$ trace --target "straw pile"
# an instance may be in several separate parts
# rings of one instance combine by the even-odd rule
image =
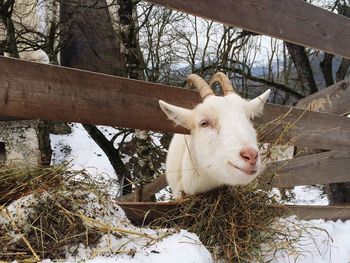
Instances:
[[[40,192],[44,191],[53,187],[59,187],[62,182],[61,176],[66,170],[65,166],[46,167],[48,168],[38,167],[29,167],[22,165],[10,165],[0,164],[0,205],[4,205],[34,192]]]
[[[186,229],[198,235],[202,243],[209,249],[216,259],[224,259],[228,262],[250,262],[255,261],[262,262],[266,262],[266,255],[273,256],[275,252],[281,249],[286,249],[290,253],[296,254],[299,253],[294,245],[303,234],[303,226],[293,223],[289,226],[284,222],[280,221],[279,219],[283,211],[277,203],[276,198],[264,191],[258,190],[254,185],[243,187],[223,187],[207,193],[184,197],[179,203],[177,207],[167,212],[163,217],[152,222],[150,226],[157,227],[173,227],[177,229]]]
[[[76,247],[81,243],[93,247],[98,241],[104,231],[93,225],[89,226],[84,222],[87,218],[81,213],[88,205],[89,195],[93,194],[98,199],[98,203],[108,199],[100,192],[99,187],[84,171],[74,172],[68,171],[67,167],[59,166],[44,168],[39,167],[33,168],[6,166],[2,166],[0,174],[0,199],[2,203],[8,203],[21,197],[20,201],[15,201],[9,206],[0,207],[0,261],[18,261],[35,262],[45,258],[64,259],[68,247]]]

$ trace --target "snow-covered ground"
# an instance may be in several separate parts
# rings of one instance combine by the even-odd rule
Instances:
[[[134,246],[135,253],[131,256],[125,255],[112,256],[104,255],[98,255],[93,258],[85,249],[81,248],[80,258],[72,258],[67,261],[71,262],[88,260],[85,262],[185,262],[213,262],[208,250],[201,244],[196,235],[183,230],[147,247],[141,246],[137,246],[137,242],[131,242],[126,246]],[[311,225],[315,227],[310,230],[310,235],[304,238],[299,244],[300,248],[304,251],[309,251],[299,256],[285,254],[281,252],[277,254],[277,258],[271,262],[280,262],[321,263],[323,262],[346,263],[350,262],[350,221],[343,222],[337,221],[312,220],[302,223]],[[106,157],[96,144],[92,140],[85,131],[80,124],[73,124],[73,133],[69,135],[52,135],[51,138],[54,151],[54,164],[66,160],[71,160],[74,168],[80,169],[85,167],[91,172],[98,174],[102,173],[112,178],[115,178],[115,174]],[[327,205],[328,201],[326,197],[322,195],[319,189],[306,186],[296,187],[293,191],[296,198],[295,204],[322,205]],[[100,247],[100,248],[119,246],[121,242],[110,240]],[[104,131],[108,133],[108,128]]]

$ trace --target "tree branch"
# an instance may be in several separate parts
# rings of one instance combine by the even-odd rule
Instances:
[[[88,133],[103,151],[106,155],[115,171],[119,182],[122,187],[123,185],[123,194],[131,193],[132,189],[131,188],[131,184],[122,184],[126,180],[131,182],[131,176],[129,172],[125,166],[121,158],[119,150],[113,147],[113,142],[110,142],[96,126],[91,125],[87,124],[83,124],[83,126]]]
[[[236,73],[237,73],[253,81],[265,84],[265,85],[273,87],[290,94],[294,96],[299,99],[306,97],[296,91],[280,83],[277,83],[273,81],[270,81],[266,79],[254,76],[248,73],[248,74],[244,72],[240,69],[236,68],[231,68],[229,69]]]

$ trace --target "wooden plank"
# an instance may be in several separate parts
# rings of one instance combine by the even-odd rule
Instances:
[[[161,174],[161,175],[148,184],[142,186],[141,190],[140,195],[141,200],[137,200],[136,194],[135,192],[125,195],[122,196],[117,199],[120,202],[142,201],[146,201],[152,197],[157,193],[168,185],[166,179],[165,174]]]
[[[165,115],[161,110],[158,104],[158,98],[183,107],[191,108],[201,101],[197,92],[154,83],[150,83],[79,70],[18,60],[10,58],[0,57],[0,114],[9,116],[72,122],[76,122],[151,130],[184,133],[188,132],[183,128],[175,125],[166,119]],[[264,117],[255,120],[256,125],[276,120],[282,115],[286,115],[275,129],[263,132],[264,140],[274,140],[282,134],[285,126],[292,126],[284,136],[285,140],[295,139],[295,145],[327,149],[350,150],[350,119],[345,117],[276,105],[266,104]]]
[[[285,206],[277,206],[281,212],[281,216],[286,216],[296,215],[299,219],[306,220],[318,219],[333,220],[335,221],[339,219],[344,220],[350,219],[350,206],[348,205],[315,206],[303,205],[289,205]],[[122,202],[118,203],[122,208],[131,222],[138,226],[146,224],[162,216],[170,210],[176,208],[177,204],[176,202]]]
[[[267,164],[266,171],[275,173],[275,176],[272,182],[272,186],[280,188],[283,188],[301,185],[324,184],[346,182],[350,182],[350,152],[329,151],[317,154],[314,154],[296,158],[289,160]]]
[[[309,111],[301,109],[271,104],[267,104],[264,111],[264,115],[255,121],[256,126],[270,122],[275,123],[280,122],[280,125],[277,125],[276,129],[271,129],[272,125],[268,125],[268,129],[261,134],[260,139],[262,141],[274,141],[282,134],[285,134],[282,137],[284,142],[294,141],[294,145],[301,147],[306,147],[330,150],[349,150],[349,140],[348,133],[350,128],[349,123],[349,118],[341,116],[325,113],[320,114],[317,112]],[[284,133],[285,127],[289,127],[285,133]],[[283,115],[282,119],[279,118]]]
[[[350,205],[333,205],[327,206],[295,205],[291,205],[286,207],[290,210],[285,212],[285,216],[296,215],[300,219],[307,220],[318,219],[331,220],[335,221],[340,219],[344,221],[350,219]]]
[[[342,115],[350,113],[350,80],[343,80],[331,86],[321,90],[318,92],[308,96],[302,99],[298,102],[297,107],[304,108],[314,111],[325,112],[329,113]]]
[[[198,92],[184,90],[163,85],[133,80],[80,70],[18,60],[4,57],[0,57],[0,115],[62,121],[67,121],[133,128],[174,132],[188,132],[183,128],[174,126],[172,122],[167,120],[164,114],[159,108],[158,99],[163,99],[172,103],[181,102],[180,104],[187,107],[193,107],[201,101]]]
[[[346,17],[335,14],[312,5],[300,0],[246,0],[242,1],[222,0],[210,1],[212,0],[194,0],[190,1],[176,0],[150,0],[150,1],[164,6],[223,23],[239,27],[247,30],[277,38],[305,46],[311,47],[350,58],[350,19]]]
[[[266,165],[265,172],[272,173],[275,175],[271,183],[272,187],[282,188],[286,188],[294,186],[304,185],[327,184],[331,183],[350,182],[350,152],[327,151],[329,152],[326,152],[299,157],[293,159],[269,163]],[[166,187],[167,185],[165,174],[162,174],[154,181],[143,186],[142,191],[142,201],[147,200],[162,189]],[[120,202],[128,202],[135,201],[135,193],[132,193],[121,197],[117,200]]]
[[[0,122],[3,121],[13,121],[24,120],[27,118],[15,117],[9,116],[5,116],[1,115],[0,118]]]

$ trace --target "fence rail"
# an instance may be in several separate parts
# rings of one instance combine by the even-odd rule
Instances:
[[[304,156],[282,161],[273,162],[267,164],[264,172],[274,174],[273,178],[271,182],[271,187],[283,188],[287,188],[295,186],[323,184],[335,183],[350,182],[350,152],[329,151],[321,153]],[[151,183],[142,187],[138,198],[134,193],[120,197],[119,201],[145,201],[147,200],[162,189],[167,186],[167,184],[164,173]]]
[[[296,215],[300,219],[309,220],[322,218],[326,220],[346,220],[350,219],[350,206],[335,205],[327,206],[320,206],[298,205],[290,205],[288,206],[277,206],[280,210],[281,216],[285,216]],[[166,214],[169,209],[174,209],[178,205],[175,203],[164,203],[142,202],[124,202],[122,203],[118,203],[124,210],[127,216],[133,223],[137,225],[141,225],[146,224]]]
[[[188,133],[185,129],[175,125],[170,121],[168,121],[158,105],[158,98],[180,106],[191,108],[201,101],[197,92],[153,83],[144,82],[85,71],[35,63],[8,58],[0,57],[0,113],[7,116],[76,122],[169,132]],[[264,116],[255,121],[256,125],[273,121],[284,115],[283,119],[278,121],[275,129],[269,130],[268,135],[263,134],[262,138],[266,140],[276,140],[283,132],[285,141],[294,139],[297,146],[315,147],[330,150],[350,150],[350,119],[342,116],[308,111],[302,109],[270,104],[266,104]],[[285,127],[290,127],[286,133]]]
[[[350,58],[350,19],[346,17],[335,14],[307,3],[301,0],[246,0],[242,1],[222,0],[194,0],[190,1],[176,0],[150,0],[150,2],[156,3],[164,6],[226,24],[236,26],[254,32],[274,37],[294,43],[322,50],[345,57]]]
[[[280,188],[285,188],[294,186],[305,185],[326,184],[333,183],[350,182],[350,152],[329,151],[322,153],[309,155],[292,159],[268,164],[266,170],[275,173],[274,179],[272,182],[272,186]]]

